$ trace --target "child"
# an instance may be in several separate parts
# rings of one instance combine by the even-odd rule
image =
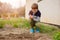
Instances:
[[[38,22],[39,22],[41,15],[40,11],[38,9],[38,4],[34,3],[31,7],[32,8],[30,12],[29,11],[29,15],[31,20],[31,27],[30,32],[33,33],[35,32],[34,29],[34,27],[37,25],[34,25]],[[39,32],[40,32],[40,31],[38,27],[36,27],[36,32]]]

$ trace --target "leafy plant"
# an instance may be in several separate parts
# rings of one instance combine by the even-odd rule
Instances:
[[[54,40],[60,40],[60,32],[56,32],[53,37]]]
[[[57,29],[52,26],[41,24],[39,24],[40,28],[40,31],[44,33],[50,33],[56,30]]]
[[[0,28],[3,28],[5,24],[5,22],[4,21],[0,21]]]
[[[18,24],[16,22],[15,24],[14,22],[13,27],[18,28]]]

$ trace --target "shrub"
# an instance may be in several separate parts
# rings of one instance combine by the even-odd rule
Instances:
[[[52,26],[44,25],[45,24],[40,24],[40,31],[44,33],[50,33],[56,30],[57,29]]]
[[[16,22],[15,24],[14,22],[13,27],[18,28],[18,24]]]
[[[22,19],[19,18],[19,19],[14,20],[16,19],[12,19],[6,23],[10,22],[8,23],[10,24],[14,27],[18,28],[19,27],[25,28],[28,27],[29,29],[30,24],[28,20],[24,19],[20,18]]]
[[[60,40],[60,32],[56,32],[53,37],[54,40]]]
[[[0,21],[0,28],[3,28],[5,24],[5,22],[4,21]]]

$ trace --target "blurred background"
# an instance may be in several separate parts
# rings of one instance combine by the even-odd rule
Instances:
[[[34,3],[37,3],[39,6],[39,10],[40,10],[42,15],[41,16],[41,20],[40,18],[41,22],[42,22],[55,24],[60,25],[60,0],[0,0],[0,18],[5,19],[15,18],[22,17],[28,19],[29,19],[29,15],[28,14],[31,9],[31,5]]]
[[[26,4],[26,13],[25,17],[28,19],[29,18],[28,16],[27,18],[29,11],[30,10],[32,9],[30,8],[33,3],[37,3],[39,6],[39,10],[40,10],[42,15],[41,16],[41,20],[40,18],[41,22],[42,22],[55,24],[60,25],[60,0],[25,0],[27,1]],[[27,16],[26,17],[26,15],[27,15]]]
[[[7,19],[8,19],[12,17],[22,17],[23,16],[24,18],[25,14],[25,8],[26,0],[0,0],[0,18]]]

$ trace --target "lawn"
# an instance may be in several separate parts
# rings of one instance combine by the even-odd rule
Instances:
[[[30,29],[30,24],[29,23],[30,21],[23,18],[12,18],[8,20],[4,19],[0,19],[0,28],[4,28],[6,24],[10,25],[15,28],[26,28]],[[43,33],[49,35],[52,39],[53,40],[60,40],[60,29],[58,27],[46,24],[42,23],[38,23],[36,24],[40,29],[40,33]]]

